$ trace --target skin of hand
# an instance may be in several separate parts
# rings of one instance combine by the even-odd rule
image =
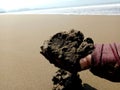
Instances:
[[[89,54],[89,55],[83,58],[79,61],[81,68],[81,70],[85,70],[90,68],[91,64],[91,54]]]

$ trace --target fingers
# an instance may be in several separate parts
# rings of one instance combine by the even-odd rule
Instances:
[[[81,70],[85,70],[90,68],[91,64],[91,55],[89,55],[84,58],[80,59],[80,62]]]

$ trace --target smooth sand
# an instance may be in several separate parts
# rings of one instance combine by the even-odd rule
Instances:
[[[72,29],[80,30],[84,33],[86,37],[91,37],[94,39],[95,43],[103,43],[120,42],[120,16],[82,16],[62,15],[0,15],[0,90],[51,90],[52,86],[52,82],[51,79],[55,72],[57,68],[56,68],[51,64],[39,53],[40,51],[40,46],[42,45],[43,41],[49,38],[55,33],[61,31],[66,31]],[[103,79],[97,77],[92,74],[87,70],[85,71],[80,72],[80,75],[83,81],[83,83],[86,83],[94,87],[98,90],[119,90],[120,86],[120,83],[113,83]]]

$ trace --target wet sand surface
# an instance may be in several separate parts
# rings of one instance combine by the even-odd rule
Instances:
[[[48,39],[51,36],[57,32],[62,31],[66,31],[72,29],[80,30],[84,33],[86,37],[91,37],[94,39],[95,43],[103,43],[120,42],[120,16],[86,16],[64,15],[0,15],[0,90],[51,90],[52,86],[52,82],[51,79],[55,72],[57,68],[55,67],[51,64],[39,53],[40,51],[40,47],[43,43],[43,41]],[[94,87],[98,90],[118,90],[120,87],[120,83],[113,83],[109,81],[99,78],[95,76],[87,70],[85,71],[80,72],[81,79],[83,80],[83,83],[86,83]]]

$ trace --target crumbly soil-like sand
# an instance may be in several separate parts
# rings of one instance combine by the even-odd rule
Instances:
[[[90,38],[88,38],[84,39],[84,34],[82,32],[75,30],[71,30],[68,32],[61,32],[57,33],[50,38],[50,40],[44,42],[43,46],[41,46],[41,51],[40,53],[47,58],[48,61],[58,67],[62,69],[66,70],[70,72],[76,72],[80,70],[79,60],[84,57],[91,53],[92,53],[92,52],[94,48],[94,43],[92,39]]]

